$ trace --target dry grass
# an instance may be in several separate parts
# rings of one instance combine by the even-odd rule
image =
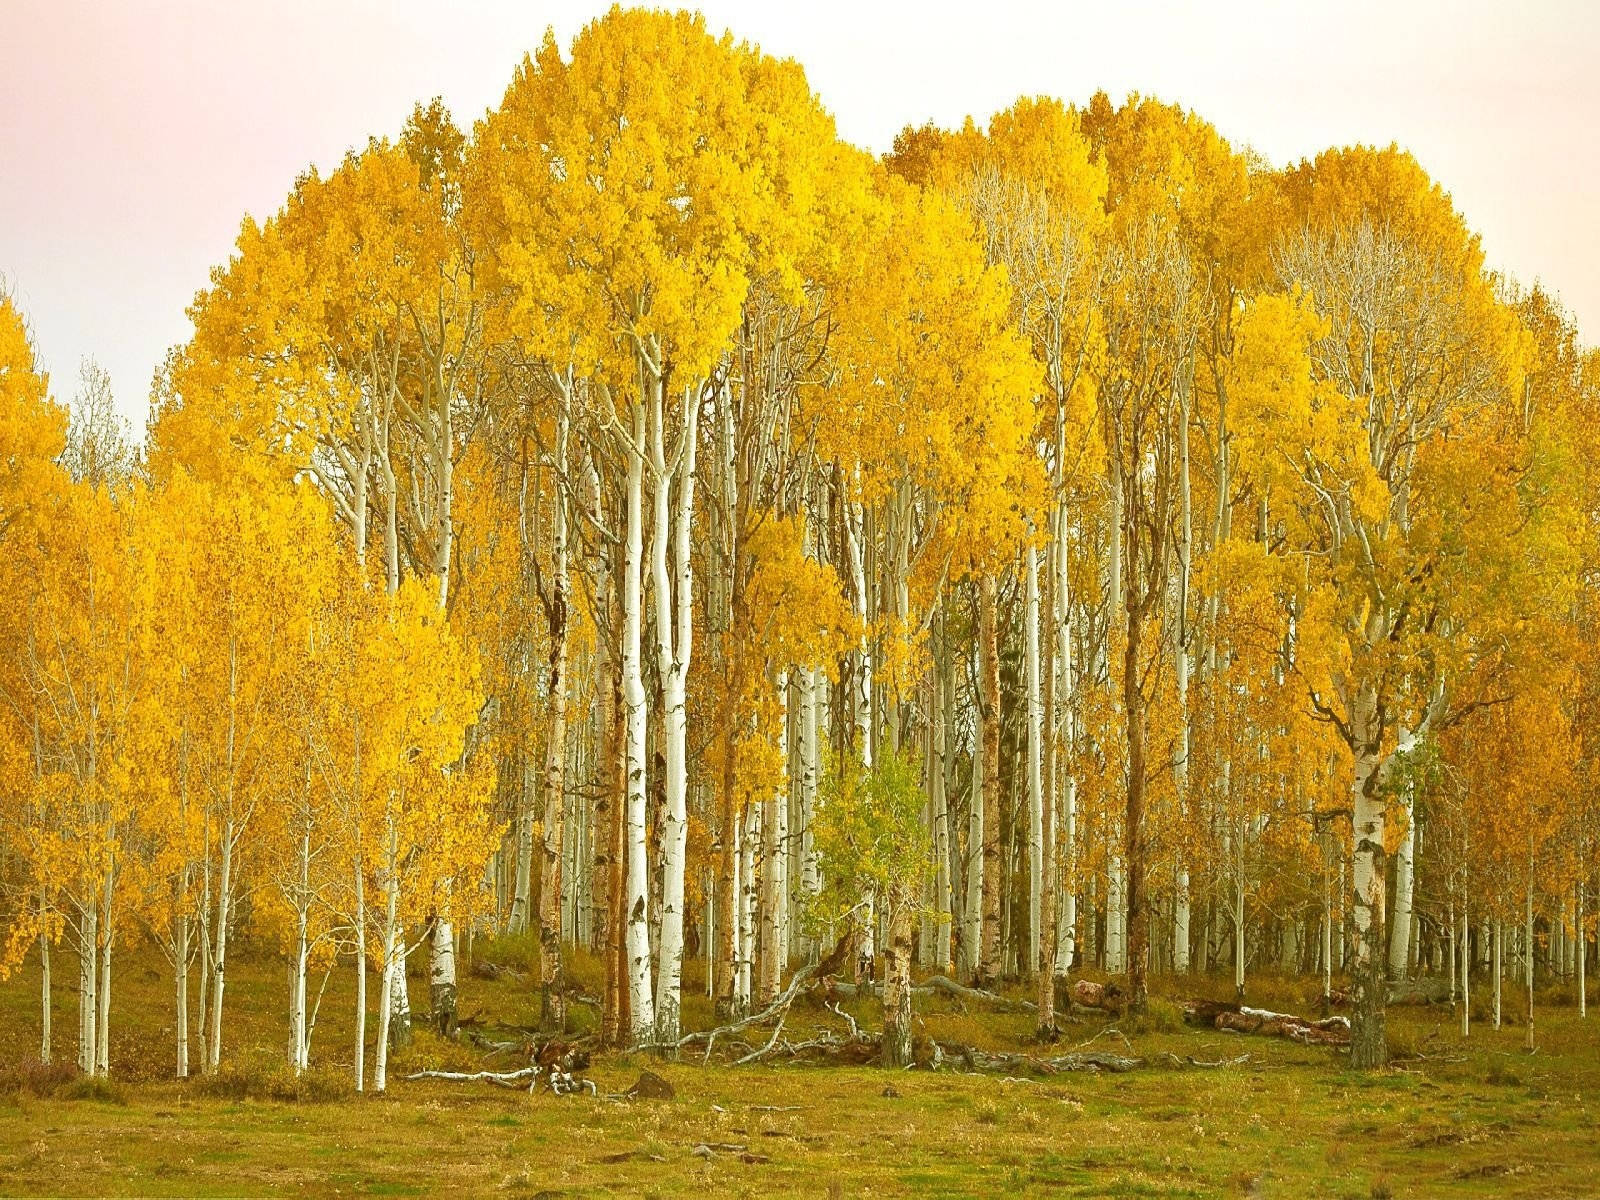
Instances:
[[[171,991],[155,957],[125,956],[117,986],[111,1086],[24,1066],[37,1050],[37,975],[23,972],[0,991],[0,1192],[23,1194],[392,1194],[806,1196],[1041,1194],[1088,1196],[1586,1196],[1600,1192],[1600,1141],[1594,1134],[1600,1085],[1600,1016],[1581,1023],[1570,1008],[1539,1013],[1539,1054],[1521,1054],[1521,1029],[1477,1029],[1463,1048],[1448,1009],[1393,1009],[1394,1037],[1423,1056],[1373,1076],[1349,1073],[1325,1050],[1173,1027],[1170,1009],[1119,1026],[1139,1054],[1166,1050],[1208,1061],[1250,1052],[1248,1065],[1220,1070],[1145,1070],[1121,1076],[1074,1075],[1023,1081],[957,1074],[798,1067],[714,1068],[628,1056],[601,1057],[592,1072],[603,1091],[621,1091],[645,1064],[674,1083],[678,1100],[640,1103],[528,1095],[481,1086],[395,1080],[388,1096],[357,1097],[348,1090],[353,986],[347,969],[330,981],[312,1050],[317,1072],[296,1082],[282,1070],[284,970],[258,947],[231,971],[225,1042],[229,1069],[215,1080],[171,1082]],[[961,1011],[937,1001],[922,1016],[930,1034],[999,1049],[1027,1049],[1031,1018]],[[462,1010],[510,1026],[534,1024],[538,999],[529,983],[463,977]],[[420,1065],[482,1065],[478,1052],[424,1037],[397,1062],[397,1074]],[[1312,985],[1266,980],[1250,996],[1263,1005],[1306,1008]],[[74,997],[64,988],[57,998],[58,1055],[70,1056]],[[793,1036],[837,1019],[815,1008],[791,1016]],[[703,994],[685,1004],[689,1024],[710,1020]],[[1068,1026],[1063,1045],[1089,1040],[1101,1025]],[[866,1026],[881,1019],[871,999],[852,1009]],[[511,964],[517,948],[495,945],[478,953]],[[593,990],[595,964],[581,961],[576,974]],[[705,1154],[695,1147],[719,1143],[747,1149]]]

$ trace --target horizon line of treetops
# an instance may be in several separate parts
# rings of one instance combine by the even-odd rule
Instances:
[[[1091,965],[1120,977],[1137,1008],[1151,972],[1280,969],[1349,980],[1355,1065],[1381,1064],[1387,980],[1426,971],[1461,987],[1486,963],[1498,998],[1504,951],[1582,983],[1594,931],[1597,557],[1600,369],[1555,301],[1493,275],[1451,199],[1400,149],[1344,148],[1281,170],[1235,150],[1197,115],[1151,100],[1023,98],[981,127],[907,129],[881,161],[842,141],[799,66],[708,30],[698,15],[617,9],[524,60],[499,106],[462,132],[436,100],[330,172],[306,172],[270,220],[250,222],[191,310],[195,333],[158,372],[143,452],[114,418],[103,376],[90,372],[71,412],[51,398],[20,313],[0,299],[0,881],[6,969],[39,956],[44,1054],[50,1053],[52,948],[65,943],[78,963],[80,1066],[106,1072],[114,947],[153,941],[171,963],[178,1075],[223,1060],[225,959],[243,932],[288,955],[291,1064],[309,1065],[318,971],[356,965],[356,1083],[384,1088],[388,1048],[410,1025],[405,956],[426,955],[433,1020],[454,1024],[457,939],[472,932],[537,931],[543,1022],[566,1025],[565,955],[577,944],[605,961],[598,1035],[612,1045],[676,1043],[686,957],[701,957],[720,1011],[745,1012],[778,996],[787,972],[845,934],[884,992],[887,1061],[909,1058],[913,964],[975,980],[1035,979],[1040,1033],[1054,1033],[1056,976]],[[378,974],[373,1072],[366,1071],[369,962]]]

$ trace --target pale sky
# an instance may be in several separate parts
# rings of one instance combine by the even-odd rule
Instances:
[[[709,24],[800,61],[846,138],[881,152],[905,124],[987,116],[1022,94],[1049,93],[1079,104],[1102,87],[1117,100],[1134,90],[1193,108],[1229,138],[1283,164],[1336,144],[1400,142],[1446,187],[1483,240],[1491,265],[1558,292],[1592,342],[1600,339],[1600,5],[1592,0],[1352,0],[1321,4],[1240,0],[1061,3],[713,0],[701,5]],[[269,216],[307,165],[327,168],[371,134],[395,134],[415,101],[441,95],[466,129],[501,97],[516,63],[552,25],[563,45],[603,4],[449,0],[0,0],[0,271],[28,316],[58,399],[75,391],[79,358],[93,355],[110,371],[121,409],[142,429],[151,375],[169,346],[187,338],[185,309],[213,266],[227,259],[243,215]]]

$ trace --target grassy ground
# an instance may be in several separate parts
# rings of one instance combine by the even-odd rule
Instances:
[[[1538,1052],[1522,1053],[1523,1028],[1478,1026],[1463,1046],[1449,1009],[1391,1009],[1392,1042],[1416,1056],[1381,1074],[1348,1073],[1330,1051],[1182,1028],[1169,1005],[1121,1028],[1134,1050],[1216,1060],[1249,1053],[1243,1066],[1020,1080],[962,1074],[805,1067],[711,1067],[624,1056],[599,1058],[591,1073],[602,1091],[623,1091],[646,1065],[674,1083],[676,1100],[642,1102],[525,1094],[478,1084],[394,1081],[387,1096],[355,1097],[348,1088],[354,984],[346,967],[330,979],[313,1045],[316,1076],[296,1086],[282,1073],[285,968],[263,951],[231,962],[224,1058],[234,1066],[220,1081],[171,1082],[172,1001],[159,958],[127,955],[115,984],[111,1085],[24,1083],[14,1066],[37,1055],[38,968],[0,985],[0,1186],[3,1194],[377,1194],[855,1196],[1038,1194],[1077,1196],[1600,1196],[1600,1014],[1585,1023],[1561,1006],[1538,1013]],[[933,1037],[1024,1050],[1031,1017],[990,1015],[919,998]],[[506,1025],[532,1024],[537,1004],[527,984],[465,977],[460,1009]],[[396,1068],[520,1066],[422,1035]],[[1307,1010],[1311,984],[1262,980],[1252,1001]],[[57,992],[57,1055],[71,1058],[76,996],[64,987]],[[787,1027],[797,1039],[811,1026],[840,1024],[829,1012],[797,1008]],[[525,962],[526,946],[479,947],[494,962]],[[1097,1037],[1102,1025],[1069,1026],[1067,1046]],[[687,1024],[710,1021],[700,998],[685,1007]],[[873,1000],[855,1007],[864,1027],[879,1024]],[[1125,1049],[1118,1035],[1100,1035],[1095,1047]],[[76,975],[64,955],[56,977]]]

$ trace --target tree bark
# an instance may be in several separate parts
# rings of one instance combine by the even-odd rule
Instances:
[[[1045,722],[1041,675],[1039,566],[1037,547],[1030,541],[1025,550],[1025,600],[1024,604],[1025,680],[1028,725],[1027,756],[1028,941],[1026,947],[1026,970],[1032,975],[1039,971],[1042,949],[1042,903],[1044,884],[1044,817],[1043,746]]]
[[[1145,893],[1145,849],[1144,840],[1146,748],[1145,703],[1139,675],[1143,620],[1136,606],[1128,608],[1124,657],[1124,713],[1128,751],[1126,808],[1124,820],[1125,900],[1128,945],[1129,1005],[1134,1012],[1142,1011],[1147,1001],[1148,915]]]
[[[628,1037],[637,1046],[655,1039],[649,934],[647,854],[647,700],[642,667],[642,630],[643,490],[645,411],[642,399],[632,402],[632,442],[627,448],[626,530],[623,596],[624,628],[622,643],[623,688],[626,713],[626,843],[625,944],[629,1014]]]
[[[1386,947],[1386,890],[1385,809],[1380,787],[1379,734],[1367,731],[1377,724],[1371,712],[1376,700],[1363,693],[1352,721],[1352,731],[1362,730],[1362,739],[1357,742],[1353,791],[1353,889],[1355,1017],[1352,1030],[1351,1066],[1358,1069],[1380,1067],[1386,1062],[1384,951]]]
[[[1000,977],[1002,891],[1004,884],[1002,847],[1000,837],[1000,675],[997,618],[997,581],[991,573],[984,573],[979,580],[979,643],[981,686],[981,732],[984,763],[982,785],[982,931],[976,978],[980,987],[990,988]]]
[[[52,982],[50,944],[47,936],[41,932],[40,938],[41,970],[41,1038],[40,1061],[48,1066],[52,1061]]]
[[[666,460],[664,392],[658,381],[654,388],[651,450],[655,487],[655,530],[652,567],[656,599],[657,665],[662,694],[666,800],[662,836],[662,899],[658,976],[654,1000],[656,1034],[661,1040],[676,1041],[679,1032],[684,924],[684,903],[687,844],[687,677],[692,658],[693,593],[690,537],[696,478],[696,455],[699,401],[693,388],[685,389],[681,453],[674,471]],[[670,495],[672,479],[677,478],[676,496]]]
[[[883,1066],[902,1069],[912,1061],[912,1004],[911,971],[913,919],[911,896],[896,888],[887,895],[889,927],[885,959],[884,994],[885,1029],[881,1049]]]
[[[549,724],[545,762],[538,914],[540,951],[541,1025],[545,1030],[564,1031],[566,1020],[564,988],[561,904],[567,744],[569,580],[567,537],[567,502],[564,481],[567,473],[569,422],[567,406],[563,403],[558,414],[556,440],[556,473],[560,478],[555,489],[552,537],[552,589],[545,608],[550,641],[548,690]]]

